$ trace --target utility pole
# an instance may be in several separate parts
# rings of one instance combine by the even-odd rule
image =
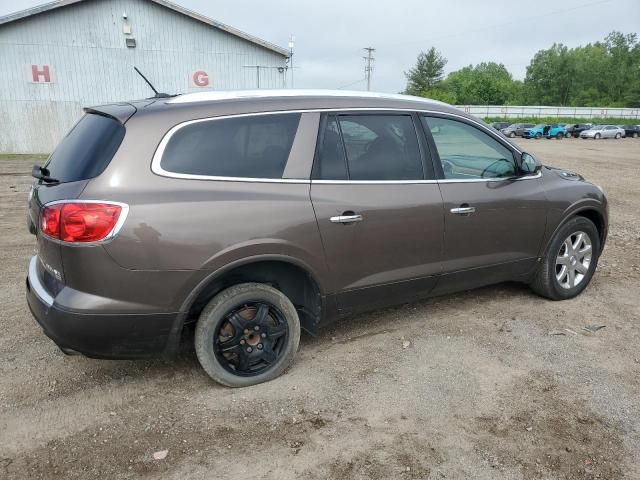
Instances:
[[[291,88],[294,88],[294,68],[293,61],[295,36],[291,35],[290,38],[288,45],[290,50],[289,63],[289,65],[291,69]]]
[[[365,47],[364,50],[367,51],[367,57],[362,57],[366,60],[365,69],[365,75],[367,82],[367,91],[370,91],[371,83],[371,73],[373,69],[373,63],[375,59],[373,56],[373,52],[375,51],[375,48],[369,47]]]

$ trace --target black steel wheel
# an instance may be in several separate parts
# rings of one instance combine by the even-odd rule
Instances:
[[[255,376],[270,368],[282,354],[289,334],[289,329],[282,313],[277,307],[267,302],[258,300],[245,302],[222,317],[213,335],[213,347],[217,358],[221,365],[230,372],[240,376]]]
[[[202,312],[196,328],[195,345],[198,358],[205,371],[215,380],[221,384],[233,387],[249,386],[270,380],[281,374],[292,362],[298,347],[300,332],[299,320],[295,307],[283,293],[268,285],[255,283],[246,283],[233,286],[214,297]]]

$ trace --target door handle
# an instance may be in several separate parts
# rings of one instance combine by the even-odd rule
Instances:
[[[462,206],[460,207],[450,209],[451,213],[459,215],[467,215],[475,212],[476,208],[475,207],[467,206]]]
[[[333,223],[339,223],[346,224],[355,222],[359,222],[363,220],[363,216],[358,214],[349,214],[347,215],[342,215],[331,217],[330,216],[330,221]]]

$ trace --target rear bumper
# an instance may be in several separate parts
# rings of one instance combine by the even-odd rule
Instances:
[[[40,280],[37,269],[38,257],[34,256],[31,260],[26,285],[27,302],[34,317],[45,333],[49,337],[63,350],[73,350],[89,357],[118,359],[151,357],[163,353],[171,336],[172,327],[178,314],[174,313],[130,314],[122,313],[118,314],[108,313],[73,311],[56,305],[55,299]]]

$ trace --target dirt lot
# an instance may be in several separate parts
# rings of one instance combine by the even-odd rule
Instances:
[[[304,336],[296,363],[286,375],[270,383],[240,390],[225,389],[209,381],[189,350],[174,361],[101,361],[63,355],[41,332],[29,314],[24,299],[24,276],[35,242],[25,229],[25,206],[32,160],[0,159],[0,300],[4,306],[0,314],[0,478],[166,478],[275,478],[282,479],[425,478],[534,479],[545,478],[640,478],[640,140],[627,139],[619,141],[525,140],[519,142],[546,163],[577,170],[607,189],[611,205],[611,227],[607,246],[591,286],[578,299],[557,303],[543,300],[521,285],[501,285],[368,314],[343,322],[316,338]],[[153,460],[153,452],[169,450],[164,460]],[[583,326],[607,325],[593,334]]]

